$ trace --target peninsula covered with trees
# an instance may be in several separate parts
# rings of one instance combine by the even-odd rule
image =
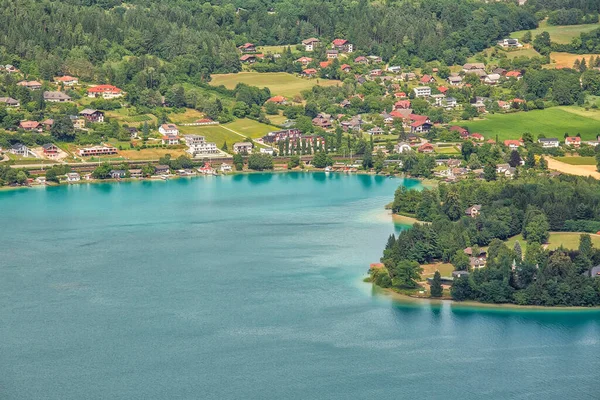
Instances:
[[[419,284],[421,265],[439,262],[451,263],[454,267],[453,277],[447,278],[452,299],[459,301],[471,300],[489,303],[512,303],[522,305],[561,306],[600,306],[600,278],[597,267],[600,263],[600,250],[594,248],[590,235],[582,232],[577,249],[567,249],[561,246],[552,250],[546,246],[550,231],[586,230],[594,233],[600,229],[600,182],[594,179],[568,176],[552,177],[539,176],[522,176],[511,181],[497,181],[467,180],[451,185],[441,184],[435,188],[418,191],[401,187],[396,192],[393,207],[394,211],[413,210],[427,223],[417,223],[388,240],[381,260],[383,268],[372,268],[372,280],[377,285],[402,291],[409,291],[422,288]],[[431,282],[431,296],[441,297],[439,271]],[[506,240],[517,235],[522,235],[523,240],[507,246]]]

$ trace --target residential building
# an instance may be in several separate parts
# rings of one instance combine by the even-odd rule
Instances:
[[[176,125],[174,124],[166,123],[168,124],[162,124],[158,129],[159,133],[163,135],[178,135],[179,131]]]
[[[121,179],[126,177],[127,173],[127,171],[125,170],[111,170],[110,173],[111,178],[114,179]]]
[[[581,143],[581,138],[579,137],[566,137],[565,140],[565,145],[570,146],[576,147],[580,147]]]
[[[73,124],[74,128],[80,130],[84,130],[85,128],[86,120],[83,118],[79,118],[76,116],[69,116]]]
[[[479,142],[483,142],[484,140],[484,136],[479,133],[473,133],[469,135],[469,138],[475,141]]]
[[[480,214],[482,206],[480,205],[472,205],[465,210],[465,214],[470,217],[473,218],[477,217]]]
[[[520,80],[522,77],[522,73],[519,71],[508,71],[505,76],[508,78],[514,78],[518,80]]]
[[[142,169],[130,169],[129,171],[131,179],[132,178],[139,178],[143,177],[143,174]]]
[[[504,145],[508,147],[510,149],[516,149],[520,147],[521,146],[521,142],[518,140],[505,140],[504,143]]]
[[[381,135],[385,133],[385,131],[380,127],[373,127],[367,131],[368,134],[373,135]]]
[[[196,135],[185,135],[184,139],[188,148],[186,151],[194,157],[198,155],[207,155],[220,153],[215,143],[211,142],[207,142],[204,136]]]
[[[447,80],[451,86],[459,86],[462,84],[463,80],[463,78],[459,75],[450,75]]]
[[[99,85],[89,88],[87,92],[88,93],[88,97],[95,98],[101,97],[105,99],[112,99],[122,97],[123,93],[121,89],[111,85],[103,84],[105,85]]]
[[[305,51],[310,52],[314,51],[314,49],[320,45],[320,43],[319,39],[314,38],[310,38],[302,41],[302,43],[305,47]]]
[[[339,52],[340,51],[333,49],[331,49],[326,51],[326,55],[328,59],[333,59],[338,58]]]
[[[412,150],[411,146],[408,143],[404,142],[400,142],[395,145],[394,150],[397,153],[404,153],[411,152]]]
[[[283,130],[270,132],[262,138],[263,143],[268,144],[274,144],[280,142],[278,141],[283,141],[287,140],[294,141],[302,137],[300,130],[296,129],[286,129],[288,130]]]
[[[104,113],[100,111],[93,109],[87,109],[87,108],[83,110],[78,114],[80,115],[86,120],[93,123],[103,123],[104,121]]]
[[[260,153],[262,154],[266,154],[273,155],[274,153],[274,149],[270,147],[268,148],[260,148]]]
[[[440,93],[441,94],[434,94],[429,97],[434,100],[434,105],[438,107],[441,107],[443,104],[443,100],[444,100],[446,96],[444,94]]]
[[[36,81],[21,81],[17,83],[18,86],[22,86],[27,88],[31,90],[39,90],[42,88],[42,84],[40,82]]]
[[[405,109],[410,109],[411,105],[411,101],[409,100],[400,100],[394,103],[394,110]]]
[[[274,96],[270,98],[265,102],[268,102],[277,104],[282,105],[287,103],[287,99],[283,96]]]
[[[59,154],[59,150],[57,146],[51,143],[47,143],[42,146],[43,152],[43,153],[46,157],[53,158],[57,157]]]
[[[253,146],[254,145],[250,142],[238,142],[233,145],[233,150],[235,154],[240,154],[244,153],[248,154],[252,152]]]
[[[424,144],[418,147],[418,152],[423,153],[433,153],[434,151],[434,146],[430,143],[424,143]]]
[[[560,144],[559,140],[556,138],[539,138],[537,143],[540,143],[543,148],[557,148],[561,145]]]
[[[485,76],[484,81],[484,83],[490,85],[497,85],[501,77],[499,74],[493,74],[495,73]]]
[[[457,99],[453,97],[448,97],[444,100],[445,106],[448,109],[457,107],[458,103]]]
[[[352,53],[353,51],[353,44],[344,39],[334,39],[332,43],[332,48],[342,53]]]
[[[401,72],[401,67],[399,66],[389,66],[387,69],[387,71],[392,73],[397,74]]]
[[[427,74],[426,74],[421,77],[420,82],[423,84],[431,83],[435,82],[435,78],[434,77]]]
[[[363,56],[359,56],[355,58],[354,61],[355,64],[367,64],[369,63],[369,59],[367,57]]]
[[[27,131],[34,131],[41,132],[42,128],[41,124],[36,121],[32,121],[27,120],[23,121],[20,121],[19,126],[19,128],[24,130]]]
[[[520,43],[519,43],[518,39],[506,38],[497,42],[500,47],[507,48],[516,48],[524,46]]]
[[[44,100],[48,102],[56,102],[54,103],[63,102],[67,102],[71,101],[71,97],[69,96],[65,93],[58,91],[44,91],[43,96]]]
[[[258,55],[254,54],[246,54],[240,57],[240,62],[245,63],[252,64],[256,62],[257,60]]]
[[[18,107],[20,106],[20,102],[17,100],[10,97],[0,97],[0,103],[5,105],[8,107]]]
[[[256,52],[256,47],[254,44],[250,43],[246,43],[242,45],[237,48],[243,53],[252,53]]]
[[[163,135],[161,139],[163,145],[176,145],[180,144],[180,139],[178,135],[168,134],[164,135]]]
[[[169,166],[165,165],[157,165],[155,168],[155,174],[158,175],[166,175],[170,173],[170,169]]]
[[[317,74],[317,70],[312,68],[308,68],[310,69],[306,69],[301,73],[306,77],[312,77],[316,75]]]
[[[328,129],[332,127],[332,119],[330,115],[322,113],[321,113],[316,116],[318,117],[313,118],[312,123],[315,126],[320,127],[324,129]]]
[[[81,180],[80,174],[75,172],[70,172],[66,174],[66,178],[67,182],[71,183],[73,182],[77,182]]]
[[[295,60],[296,63],[300,63],[301,65],[306,66],[313,61],[313,59],[309,57],[300,57],[299,59]]]
[[[12,145],[9,151],[12,154],[21,156],[26,157],[38,158],[38,156],[32,151],[28,147],[21,143],[17,143],[13,145]]]
[[[117,154],[117,148],[110,146],[94,146],[92,147],[83,148],[79,150],[79,155],[83,157],[99,156]]]
[[[232,171],[232,167],[231,165],[226,163],[222,163],[220,167],[220,172],[225,173],[231,172]]]
[[[416,97],[427,97],[431,95],[431,88],[428,86],[420,86],[413,89],[414,92]]]
[[[483,63],[467,63],[463,65],[463,71],[466,72],[467,72],[475,70],[485,70],[485,64]]]
[[[73,86],[78,84],[78,78],[73,77],[68,75],[64,76],[54,78],[56,84],[61,84],[65,86]]]
[[[340,69],[344,72],[349,73],[351,70],[351,66],[347,64],[342,64],[344,65],[341,65]]]

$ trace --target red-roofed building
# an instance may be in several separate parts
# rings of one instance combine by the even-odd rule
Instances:
[[[434,147],[433,145],[429,143],[426,143],[418,147],[418,152],[423,153],[433,153],[434,151]]]
[[[247,63],[252,64],[256,62],[256,59],[260,56],[256,54],[245,54],[240,57],[240,61],[243,63]]]
[[[484,139],[483,135],[482,135],[478,133],[473,133],[469,135],[469,139],[470,138],[477,141],[483,141]]]
[[[308,68],[310,69],[305,69],[302,73],[304,76],[311,77],[317,74],[317,70],[312,68]]]
[[[429,75],[425,74],[425,76],[424,74],[420,80],[420,82],[426,84],[426,83],[430,83],[435,82],[435,78]]]
[[[340,68],[342,71],[347,73],[351,71],[351,69],[350,65],[346,64],[342,64]]]
[[[410,114],[409,118],[412,122],[410,125],[410,133],[424,133],[429,132],[432,126],[431,120],[427,116],[423,116],[414,114]]]
[[[62,84],[65,86],[70,86],[77,85],[78,83],[78,78],[66,75],[67,76],[57,77],[55,78],[55,82],[58,84]]]
[[[437,88],[440,93],[446,94],[446,93],[448,90],[448,88],[444,86],[440,86]]]
[[[32,121],[26,120],[25,121],[21,121],[19,124],[19,128],[20,128],[27,131],[39,131],[39,133],[42,129],[42,127],[40,123],[36,121]]]
[[[518,80],[520,80],[522,77],[522,73],[519,71],[510,71],[506,73],[506,77],[509,78],[514,78]]]
[[[575,147],[579,147],[581,143],[581,138],[579,137],[566,137],[565,140],[565,144],[571,146]]]
[[[279,104],[284,104],[288,101],[287,100],[284,96],[274,96],[272,97],[265,102],[267,102]]]
[[[250,43],[246,43],[238,47],[239,50],[244,53],[251,53],[256,52],[256,47],[254,44]]]
[[[516,149],[521,146],[521,142],[518,140],[505,140],[503,144],[511,149]]]
[[[367,57],[363,56],[359,56],[354,59],[354,63],[359,64],[368,64],[369,61]]]
[[[96,98],[101,97],[105,99],[110,99],[124,96],[122,90],[112,85],[98,85],[88,89],[88,97]]]
[[[394,93],[394,97],[397,98],[405,98],[407,97],[405,92],[396,92],[398,93]]]
[[[411,107],[411,103],[410,100],[398,100],[394,105],[394,110],[403,109],[408,109]]]
[[[512,101],[513,103],[520,104],[526,103],[526,101],[522,99],[518,98],[514,98]]]
[[[338,50],[339,52],[352,53],[353,51],[353,45],[346,40],[344,39],[338,39],[340,38],[333,40],[332,44],[332,48]]]
[[[309,57],[302,57],[294,61],[297,63],[299,63],[303,65],[304,66],[308,65],[309,63],[313,61],[313,59]]]
[[[331,65],[331,61],[324,61],[319,63],[320,68],[326,68],[330,66]]]

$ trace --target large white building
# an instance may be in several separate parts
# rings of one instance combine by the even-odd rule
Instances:
[[[413,89],[416,97],[429,97],[431,94],[431,88],[428,86],[420,86]]]
[[[200,155],[217,154],[219,152],[217,147],[215,143],[209,142],[206,141],[204,136],[196,135],[185,135],[184,139],[188,147],[187,152],[193,156]]]

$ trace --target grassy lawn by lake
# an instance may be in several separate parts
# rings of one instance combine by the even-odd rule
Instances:
[[[436,270],[439,270],[442,277],[448,277],[452,276],[452,271],[454,271],[454,266],[449,263],[434,263],[432,264],[424,264],[420,266],[423,268],[423,272],[421,275],[422,279],[424,280],[428,278],[432,278]]]
[[[268,87],[273,95],[281,95],[291,99],[305,90],[311,89],[314,85],[329,86],[341,85],[341,82],[336,80],[312,79],[301,78],[291,74],[281,72],[275,73],[241,72],[242,73],[224,74],[218,74],[212,75],[211,85],[216,86],[224,85],[227,89],[233,89],[239,83],[243,83],[261,88]]]
[[[567,44],[571,42],[573,38],[578,37],[583,32],[588,32],[600,28],[600,24],[566,25],[568,26],[556,26],[548,25],[546,21],[542,21],[537,29],[531,30],[532,36],[533,37],[545,31],[549,33],[552,42],[563,44]],[[524,30],[515,32],[510,35],[511,38],[521,39],[527,31]]]
[[[479,132],[487,138],[495,139],[497,134],[499,140],[514,139],[519,139],[524,132],[530,132],[536,137],[540,134],[550,137],[562,138],[566,132],[573,136],[580,133],[583,140],[594,140],[600,128],[598,121],[600,117],[600,110],[589,111],[573,106],[567,107],[555,107],[542,110],[535,110],[527,112],[521,112],[506,114],[490,114],[479,120],[460,122],[459,125],[465,126],[472,132]]]
[[[548,244],[548,249],[554,250],[561,246],[567,249],[574,250],[578,248],[579,244],[579,238],[581,234],[580,232],[551,232]],[[527,243],[520,234],[509,239],[504,243],[511,249],[513,248],[516,241],[518,240],[524,252],[526,249]],[[590,234],[594,248],[600,248],[600,235],[594,234]]]
[[[572,165],[596,165],[596,161],[595,157],[594,157],[564,156],[566,157],[556,157],[556,160]]]

